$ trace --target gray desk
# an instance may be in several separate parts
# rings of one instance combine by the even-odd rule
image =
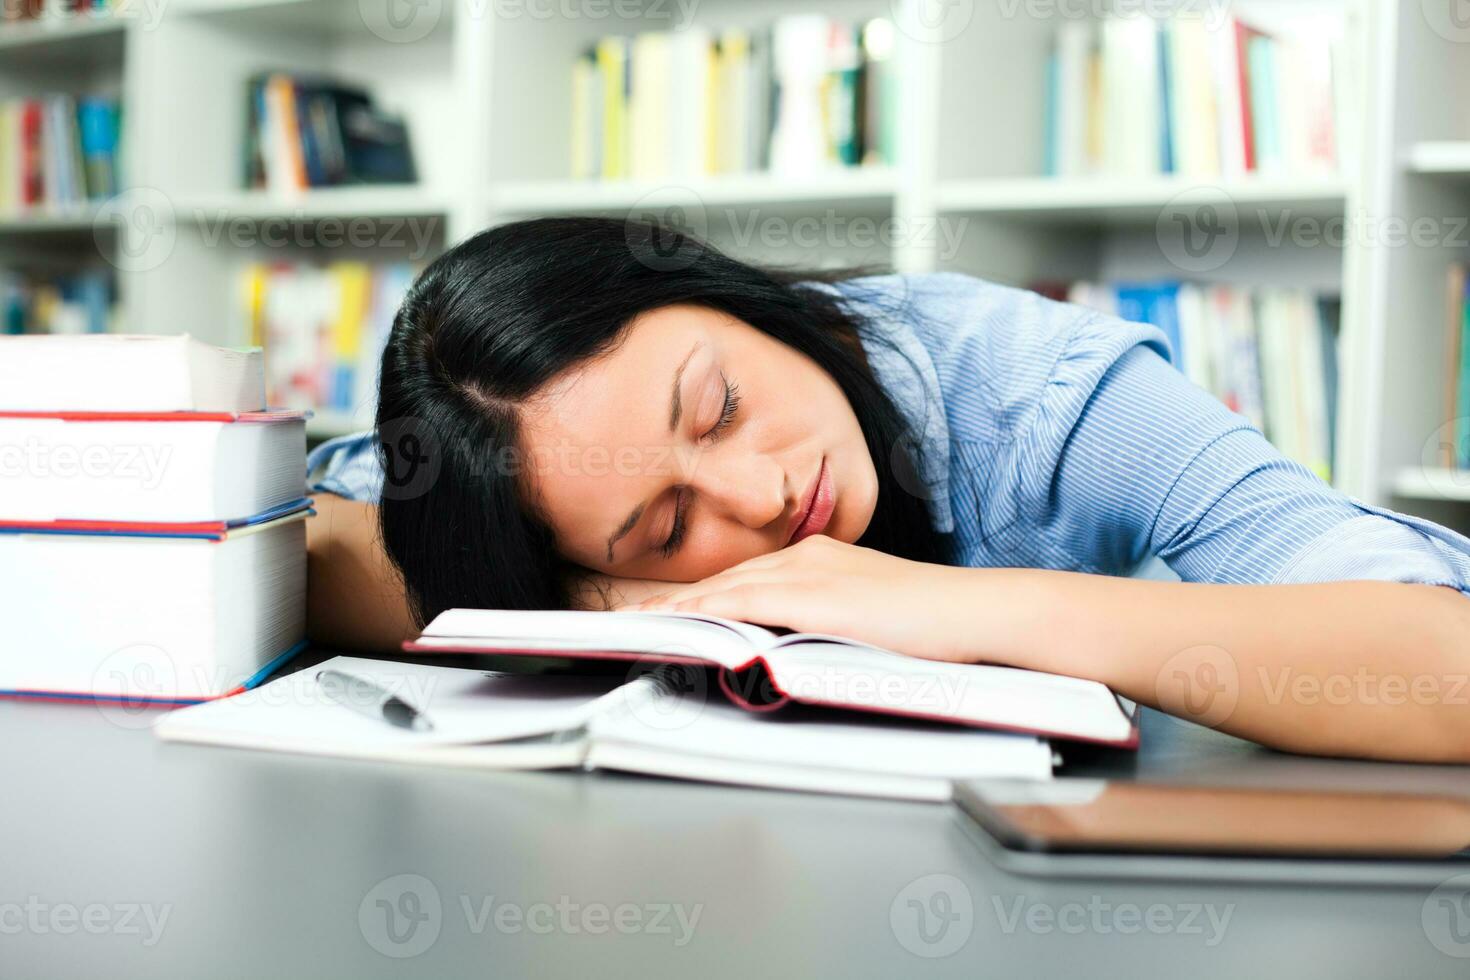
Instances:
[[[1452,957],[1430,942],[1422,922],[1429,889],[1043,880],[1009,876],[987,863],[952,807],[778,793],[607,775],[488,773],[365,763],[158,743],[146,729],[91,706],[0,701],[0,978],[175,977],[525,977],[1034,977],[1466,977],[1470,959]],[[1470,775],[1456,770],[1290,759],[1150,714],[1140,756],[1102,754],[1074,767],[1075,772],[1243,782],[1470,790]],[[675,913],[698,917],[691,938]],[[1449,952],[1470,954],[1470,934]]]

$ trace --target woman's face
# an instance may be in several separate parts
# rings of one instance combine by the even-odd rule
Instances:
[[[531,462],[527,476],[540,509],[554,529],[562,556],[585,567],[620,577],[692,582],[816,532],[854,543],[867,529],[877,498],[877,474],[855,414],[835,381],[812,360],[736,318],[703,307],[680,305],[645,313],[629,325],[615,351],[557,377],[523,406],[524,447]]]

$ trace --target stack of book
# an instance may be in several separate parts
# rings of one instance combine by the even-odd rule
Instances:
[[[1112,284],[1079,283],[1038,288],[1047,295],[1099,309],[1130,321],[1154,324],[1168,336],[1176,364],[1190,380],[1251,421],[1284,454],[1306,466],[1326,481],[1332,479],[1338,372],[1336,339],[1339,316],[1339,300],[1294,288],[1249,288],[1235,285],[1161,282]]]
[[[1248,173],[1332,174],[1338,167],[1343,74],[1339,47],[1318,24],[1302,25],[1295,32],[1268,32],[1233,18],[1183,14],[1161,23],[1140,15],[1093,21],[1074,20],[1063,23],[1047,65],[1045,174],[1056,176],[1143,176],[1176,173],[1194,177],[1237,176]]]
[[[243,163],[245,188],[288,192],[348,184],[411,183],[418,179],[406,121],[379,108],[365,90],[330,80],[275,73],[253,77],[247,84]]]
[[[7,624],[0,645],[0,695],[178,703],[214,698],[260,682],[302,646],[305,622],[305,440],[303,415],[266,411],[261,352],[212,348],[185,337],[0,337],[0,617]]]
[[[245,322],[239,334],[265,349],[268,399],[271,405],[325,412],[364,412],[375,404],[379,362],[397,310],[416,272],[406,262],[376,265],[360,262],[337,262],[325,266],[285,263],[251,265],[242,272]]]
[[[63,275],[53,272],[0,270],[0,334],[68,334],[109,332],[118,316],[115,282],[108,272],[93,269]]]
[[[117,99],[90,96],[79,100],[67,94],[54,94],[36,98],[14,98],[0,101],[0,213],[38,206],[64,206],[111,196],[117,192],[121,113]]]
[[[1470,267],[1462,263],[1453,263],[1449,266],[1446,301],[1444,406],[1443,415],[1450,427],[1440,442],[1441,465],[1456,469],[1470,469]]]
[[[574,62],[572,73],[571,173],[577,178],[657,180],[765,170],[784,175],[807,173],[831,167],[892,164],[896,156],[899,79],[893,67],[894,24],[881,18],[855,25],[812,13],[782,17],[762,31],[727,29],[716,34],[695,26],[678,31],[604,37]]]

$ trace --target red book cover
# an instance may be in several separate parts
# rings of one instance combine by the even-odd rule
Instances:
[[[1250,39],[1255,36],[1261,36],[1261,33],[1237,20],[1235,24],[1236,35],[1237,81],[1240,97],[1244,152],[1246,171],[1256,171],[1256,156],[1254,144],[1253,109],[1250,94],[1251,90],[1248,63],[1248,47]]]
[[[43,191],[41,145],[42,105],[38,100],[26,100],[21,113],[21,163],[23,204],[32,205],[41,203]]]

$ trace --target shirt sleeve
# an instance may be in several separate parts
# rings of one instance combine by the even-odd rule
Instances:
[[[380,499],[383,473],[374,438],[370,431],[336,438],[322,444],[311,451],[307,459],[307,484],[310,492],[327,492],[355,501],[375,502]]]
[[[1470,539],[1430,522],[1366,504],[1331,488],[1303,466],[1283,457],[1249,422],[1185,379],[1153,349],[1139,344],[1119,353],[1106,334],[1125,326],[1104,316],[1078,330],[1055,367],[1041,407],[1055,422],[1075,418],[1071,425],[1041,425],[1032,430],[1036,450],[1057,460],[1048,481],[1039,481],[1033,499],[1043,514],[1042,531],[1080,567],[1123,572],[1149,554],[1158,555],[1185,581],[1221,583],[1296,583],[1364,579],[1443,585],[1470,594]]]

